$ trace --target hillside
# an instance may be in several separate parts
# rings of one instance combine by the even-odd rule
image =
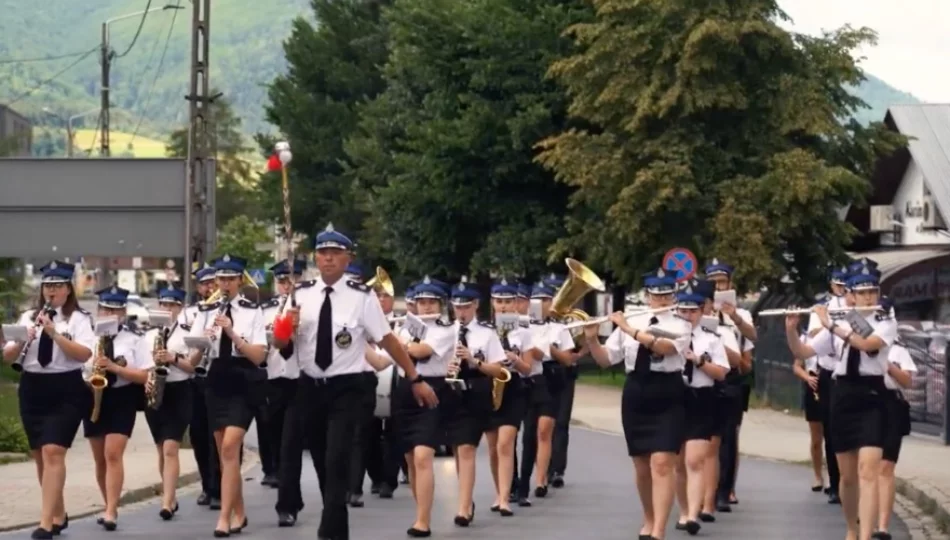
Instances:
[[[165,5],[178,3],[186,9],[152,12],[147,18],[138,40],[128,55],[114,61],[111,74],[112,130],[138,134],[164,140],[169,132],[186,122],[188,107],[184,99],[189,81],[191,2],[187,0],[164,0]],[[147,3],[142,0],[116,0],[91,2],[75,0],[0,0],[0,103],[8,103],[76,61],[77,57],[42,62],[10,63],[8,59],[41,58],[94,49],[100,42],[101,25],[106,19],[142,11]],[[248,134],[272,129],[263,121],[263,105],[266,100],[265,85],[284,68],[281,43],[288,36],[292,19],[297,15],[313,18],[309,0],[271,0],[264,4],[247,0],[214,1],[211,25],[211,85],[228,95]],[[100,68],[97,50],[47,85],[11,105],[39,124],[61,125],[63,121],[42,111],[45,107],[61,118],[99,107]],[[915,98],[872,76],[857,92],[871,107],[857,116],[863,122],[881,119],[889,103],[917,103]],[[138,27],[140,17],[131,17],[111,24],[110,40],[118,55],[127,49]],[[96,114],[75,120],[75,128],[96,129]],[[174,21],[161,71],[156,75],[171,22]],[[164,5],[161,1],[152,1],[153,8]]]

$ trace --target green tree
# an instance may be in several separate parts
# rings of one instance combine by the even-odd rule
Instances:
[[[247,259],[248,268],[261,268],[271,261],[271,253],[267,251],[261,251],[257,249],[257,244],[268,243],[272,241],[271,229],[266,223],[254,220],[247,216],[239,215],[234,217],[218,230],[217,246],[214,254],[215,258],[228,254],[241,257]]]
[[[228,99],[224,97],[218,97],[212,104],[210,118],[216,151],[216,191],[215,196],[216,222],[219,227],[229,222],[236,216],[242,215],[261,220],[267,215],[259,199],[258,186],[258,176],[252,169],[252,165],[245,157],[252,149],[245,145],[241,129],[242,120],[236,116]],[[188,149],[188,127],[172,132],[167,147],[167,156],[172,157],[186,157]],[[213,96],[218,91],[211,91]]]
[[[565,127],[566,98],[557,85],[543,77],[549,63],[569,50],[571,43],[560,35],[563,29],[590,13],[580,2],[530,2],[518,0],[478,0],[466,3],[446,0],[399,0],[387,13],[390,36],[390,56],[385,68],[386,91],[362,109],[361,131],[346,147],[354,167],[350,176],[368,214],[364,243],[372,253],[389,253],[402,273],[457,276],[461,273],[499,271],[520,274],[535,274],[546,267],[545,248],[563,233],[562,222],[569,189],[532,161],[534,142]]]
[[[291,144],[294,157],[290,170],[290,189],[292,196],[292,224],[295,231],[310,233],[321,230],[330,222],[353,237],[359,237],[362,218],[344,177],[347,165],[343,145],[358,121],[358,105],[375,96],[385,87],[379,70],[387,55],[385,27],[381,21],[381,10],[386,0],[313,0],[312,5],[319,25],[315,26],[301,16],[293,20],[291,36],[283,43],[288,69],[286,74],[276,77],[268,87],[269,103],[266,107],[266,117]],[[281,215],[281,181],[278,173],[263,176],[261,185],[268,210],[275,215]],[[276,138],[259,134],[257,139],[265,154],[269,154]]]
[[[556,62],[549,72],[570,89],[572,115],[596,127],[568,130],[545,141],[540,159],[561,181],[576,188],[567,225],[571,236],[553,246],[552,256],[583,249],[595,268],[603,268],[630,284],[643,272],[657,267],[665,250],[677,245],[691,247],[703,260],[716,256],[737,265],[737,280],[747,288],[782,277],[788,267],[787,252],[805,285],[822,280],[825,263],[840,257],[855,230],[837,218],[837,209],[848,204],[862,204],[869,185],[867,179],[877,156],[892,151],[902,140],[878,124],[867,127],[839,120],[850,117],[863,103],[847,91],[864,80],[851,52],[874,41],[872,30],[845,27],[817,38],[787,32],[777,22],[785,17],[774,0],[699,3],[682,0],[592,0],[598,12],[594,22],[575,25],[569,31],[583,51]]]

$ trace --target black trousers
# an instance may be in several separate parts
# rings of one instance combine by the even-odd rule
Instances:
[[[348,493],[355,495],[363,495],[363,485],[373,441],[372,426],[374,418],[376,389],[378,379],[374,372],[366,372],[362,374],[363,380],[363,398],[361,404],[361,413],[353,431],[353,439],[351,448]]]
[[[195,378],[191,380],[194,386],[192,418],[189,427],[189,437],[193,450],[201,479],[202,491],[210,497],[220,498],[221,483],[218,451],[209,425],[207,407],[205,398],[206,382],[204,378]]]
[[[832,377],[832,371],[823,369],[819,369],[819,376],[818,392],[819,396],[819,408],[822,422],[825,456],[829,479],[829,487],[832,492],[837,493],[839,489],[840,474],[835,452],[832,441],[831,431],[831,411],[832,391],[834,384]]]
[[[262,469],[265,476],[277,476],[279,468],[281,444],[284,425],[284,417],[289,406],[293,399],[296,386],[296,380],[284,378],[277,378],[266,381],[265,386],[265,400],[258,409],[254,419],[257,423],[258,446]]]
[[[564,475],[567,465],[567,458],[569,442],[569,431],[574,399],[577,374],[576,366],[567,370],[563,388],[560,394],[552,446],[552,455],[549,468],[549,478],[554,474]]]
[[[317,380],[302,374],[298,381],[293,403],[289,407],[285,417],[278,494],[276,511],[296,514],[304,507],[300,482],[303,449],[308,449],[317,475],[324,506],[317,536],[338,540],[349,540],[348,515],[346,500],[353,430],[362,417],[365,400],[365,378],[362,374],[344,375]]]
[[[724,406],[722,412],[724,421],[719,452],[720,468],[720,476],[717,491],[717,502],[728,502],[730,494],[735,490],[736,473],[739,455],[739,430],[744,412],[744,401],[741,385],[726,383],[721,389],[728,397],[719,402]]]

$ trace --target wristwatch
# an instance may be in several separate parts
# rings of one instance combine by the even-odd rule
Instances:
[[[424,379],[422,375],[417,373],[416,377],[411,380],[411,384],[416,384],[424,382]]]

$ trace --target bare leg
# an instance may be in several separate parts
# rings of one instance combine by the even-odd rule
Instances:
[[[48,531],[52,530],[53,522],[61,517],[57,512],[57,505],[62,506],[64,488],[66,475],[65,460],[66,448],[61,446],[49,444],[42,447],[40,451],[42,462],[43,476],[41,484],[42,498],[42,505],[40,521],[40,527]]]
[[[498,430],[486,431],[485,436],[489,453],[489,462],[490,470],[496,493],[496,499],[492,505],[497,507],[500,503],[500,494],[499,473],[498,471],[499,459],[497,446],[498,442]]]
[[[412,453],[412,459],[409,464],[412,485],[416,501],[416,519],[412,527],[416,529],[426,531],[430,530],[431,518],[434,494],[434,474],[433,469],[434,449],[426,446],[416,446]]]
[[[668,519],[670,514],[675,492],[675,481],[674,470],[676,459],[676,454],[669,452],[657,452],[650,455],[650,462],[653,490],[652,495],[655,519],[653,525],[652,537],[662,540],[665,536],[665,531]]]
[[[454,451],[456,457],[458,469],[459,497],[457,515],[461,516],[468,517],[472,514],[472,504],[476,465],[475,462],[475,446],[471,445],[463,445],[455,448]]]
[[[639,535],[650,535],[654,527],[655,519],[652,491],[652,480],[649,456],[637,456],[632,459],[634,464],[636,485],[643,510],[644,519],[644,523],[640,531]]]
[[[705,481],[704,496],[702,512],[711,515],[715,513],[716,507],[716,493],[719,482],[720,470],[719,454],[721,439],[719,436],[713,436],[709,442],[707,449],[707,456],[704,463],[704,471]]]
[[[839,495],[847,526],[847,533],[846,540],[858,540],[858,457],[857,452],[841,452],[836,454],[840,473]]]
[[[879,499],[878,516],[878,531],[888,532],[889,524],[894,505],[895,497],[895,463],[887,460],[882,460],[878,480]]]
[[[538,420],[538,443],[536,464],[535,468],[536,482],[537,486],[547,486],[548,482],[547,474],[551,458],[552,446],[552,441],[555,424],[555,419],[547,416],[541,416]]]
[[[823,471],[823,427],[821,422],[809,422],[810,442],[810,452],[811,460],[814,476],[814,481],[813,486],[824,486]]]
[[[875,520],[878,516],[879,494],[878,480],[880,473],[882,454],[882,448],[864,447],[859,450],[858,454],[859,504],[858,508],[861,540],[868,540],[875,528]]]
[[[123,458],[129,437],[119,434],[107,434],[104,441],[104,455],[106,467],[105,476],[105,498],[106,506],[104,515],[105,519],[115,521],[117,517],[119,500],[124,482],[124,465]]]
[[[179,455],[180,445],[177,441],[171,440],[167,440],[163,442],[161,451],[163,456],[162,479],[163,488],[162,499],[162,508],[169,510],[173,510],[177,501],[176,495],[177,483],[180,472],[180,466]]]
[[[499,463],[498,464],[498,503],[500,508],[510,510],[509,503],[510,494],[515,467],[514,453],[515,449],[515,444],[518,431],[516,427],[510,426],[501,426],[498,431],[497,451]]]

